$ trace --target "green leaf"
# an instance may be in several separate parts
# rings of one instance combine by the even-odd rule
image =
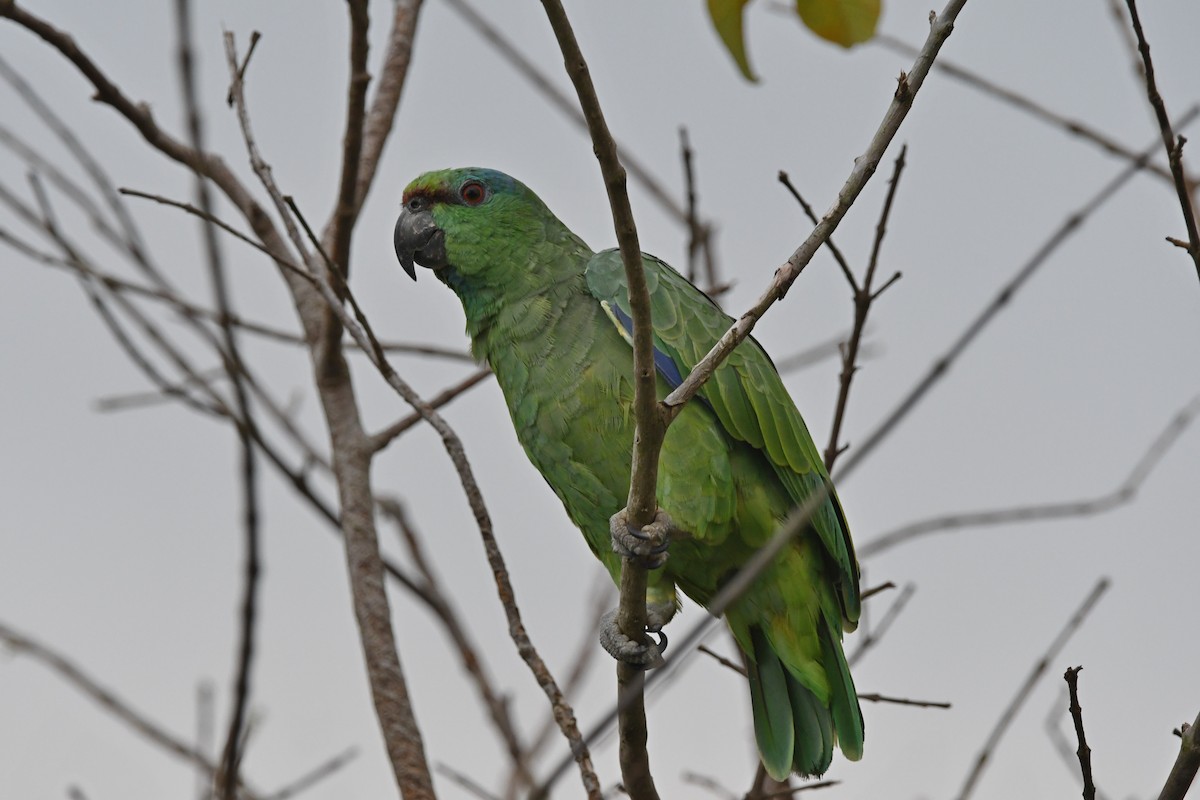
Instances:
[[[847,47],[867,41],[873,37],[879,19],[881,8],[880,0],[796,0],[796,8],[799,16],[806,26],[821,38]]]
[[[743,15],[745,7],[751,0],[708,0],[707,4],[710,17],[715,28],[729,52],[747,80],[758,81],[750,67],[746,53],[743,26]]]

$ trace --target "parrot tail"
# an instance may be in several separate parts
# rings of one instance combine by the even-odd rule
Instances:
[[[826,630],[821,632],[821,643],[831,689],[829,704],[824,703],[789,671],[770,644],[766,635],[759,626],[748,629],[753,650],[747,661],[755,734],[763,765],[773,779],[783,781],[793,772],[806,776],[820,776],[830,767],[835,741],[848,759],[855,760],[861,757],[864,731],[862,717],[854,687],[840,646]]]

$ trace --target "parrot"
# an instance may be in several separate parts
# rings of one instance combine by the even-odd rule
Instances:
[[[668,428],[660,456],[655,523],[669,535],[668,552],[648,554],[647,630],[658,631],[678,609],[677,590],[704,607],[789,515],[822,485],[830,490],[807,527],[723,614],[746,664],[755,737],[763,767],[774,779],[820,775],[830,767],[835,743],[848,760],[861,759],[865,724],[842,644],[843,633],[855,630],[860,613],[860,575],[846,519],[807,427],[765,350],[750,336],[734,350]],[[618,250],[592,251],[525,184],[493,168],[456,168],[423,173],[406,187],[394,233],[394,248],[404,271],[416,280],[415,263],[428,269],[461,300],[474,357],[491,365],[520,443],[594,553],[618,583],[623,557],[646,536],[622,537],[624,498],[628,495],[635,425],[631,310],[623,261]],[[733,322],[709,297],[663,261],[643,253],[642,264],[650,296],[659,400],[675,388]],[[617,630],[601,631],[601,643],[614,655],[647,668],[662,662],[654,642],[632,643]]]

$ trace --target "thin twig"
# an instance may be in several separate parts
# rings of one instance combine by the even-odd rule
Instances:
[[[778,174],[778,180],[782,184],[798,203],[807,218],[816,226],[820,221],[812,206],[807,201],[792,182],[787,172],[780,170]],[[825,246],[833,257],[841,270],[843,275],[854,291],[858,292],[858,286],[852,270],[846,258],[838,246],[834,242],[831,234],[825,241]]]
[[[931,708],[950,709],[953,705],[949,702],[939,701],[926,701],[901,698],[873,693],[858,693],[858,698],[863,701],[895,704],[926,708]]]
[[[1138,153],[1084,122],[1067,117],[1021,94],[1001,86],[955,62],[940,58],[935,66],[935,70],[980,92],[1028,114],[1033,117],[1093,144],[1109,154],[1130,162],[1138,159]],[[870,42],[909,57],[916,55],[917,48],[893,36],[879,32]],[[1145,169],[1167,180],[1171,180],[1170,170],[1151,162]]]
[[[356,207],[361,210],[374,180],[385,147],[390,137],[411,60],[416,28],[423,0],[397,0],[393,5],[392,25],[383,61],[376,84],[374,96],[366,112],[362,135],[362,143],[355,200]]]
[[[1083,786],[1082,793],[1084,800],[1096,800],[1096,789],[1093,779],[1091,763],[1091,748],[1087,745],[1082,718],[1082,710],[1078,698],[1078,673],[1082,670],[1082,666],[1067,668],[1064,674],[1064,679],[1067,684],[1070,698],[1069,709],[1073,722],[1078,743],[1077,754],[1080,766]]]
[[[189,762],[207,773],[211,782],[217,773],[218,765],[183,739],[173,734],[146,716],[136,711],[126,702],[110,690],[105,688],[64,656],[0,621],[0,639],[18,653],[28,655],[57,673],[135,731],[159,747]],[[240,792],[243,797],[252,798],[258,795],[242,785]]]
[[[492,375],[491,368],[485,366],[475,371],[459,382],[445,389],[428,401],[429,407],[433,409],[441,408],[460,395]],[[422,414],[413,412],[387,428],[371,436],[369,445],[375,452],[384,449],[398,436],[423,420]]]
[[[1144,67],[1144,73],[1148,99],[1155,113],[1166,152],[1178,200],[1183,214],[1189,242],[1188,250],[1200,279],[1200,232],[1188,187],[1187,177],[1182,162],[1182,152],[1185,141],[1184,137],[1175,135],[1162,97],[1158,90],[1149,45],[1145,38],[1135,0],[1126,0]]]
[[[360,753],[358,748],[352,746],[324,762],[293,781],[265,797],[264,800],[287,800],[309,789],[335,774],[356,759]]]
[[[1067,690],[1064,688],[1054,702],[1050,705],[1048,713],[1043,723],[1043,729],[1059,757],[1061,761],[1073,777],[1077,777],[1079,772],[1078,759],[1076,752],[1071,749],[1072,746],[1060,729],[1060,720],[1067,715],[1067,707],[1069,703]],[[1107,795],[1097,787],[1095,796],[1097,800],[1108,800]]]
[[[845,418],[851,384],[858,370],[859,350],[867,319],[873,304],[880,294],[901,275],[898,271],[879,290],[873,287],[881,247],[899,181],[906,162],[907,145],[903,145],[896,159],[893,172],[878,223],[867,268],[861,286],[850,279],[854,312],[854,319],[850,336],[842,352],[842,368],[839,378],[839,391],[835,407],[829,442],[824,453],[825,468],[831,472],[838,457],[847,448],[840,445],[841,431]]]
[[[1111,583],[1107,578],[1101,578],[1037,662],[1008,705],[991,731],[957,795],[957,800],[966,800],[974,789],[993,752],[1019,710],[1031,693],[1034,687],[1068,641],[1079,628]]]
[[[442,762],[438,762],[435,766],[435,770],[445,776],[470,794],[483,800],[501,800],[499,798],[470,777]]]
[[[898,545],[932,533],[972,527],[1089,516],[1107,512],[1132,502],[1148,477],[1200,413],[1200,395],[1193,398],[1178,411],[1148,447],[1124,480],[1110,492],[1083,500],[1004,508],[939,516],[905,525],[858,546],[859,557],[864,558],[875,555]]]
[[[856,665],[875,644],[883,637],[915,593],[916,585],[908,582],[904,587],[880,620],[873,628],[860,637],[858,647],[847,659],[848,664],[852,667]]]
[[[683,165],[687,214],[686,223],[688,231],[687,258],[687,278],[695,284],[698,279],[698,261],[702,253],[705,269],[705,288],[711,294],[718,286],[718,281],[713,251],[711,226],[699,218],[694,165],[694,153],[690,143],[686,127],[680,127],[681,155]]]
[[[384,578],[385,570],[375,525],[369,475],[371,457],[341,347],[329,347],[327,308],[340,320],[346,315],[339,296],[328,283],[318,280],[308,284],[291,284],[301,317],[306,321],[306,334],[320,351],[313,354],[317,383],[331,436],[335,476],[341,503],[340,517],[353,603],[374,706],[397,786],[405,800],[432,800],[435,795],[423,741],[399,658]],[[306,244],[254,140],[244,95],[244,81],[237,77],[238,60],[233,34],[226,32],[224,41],[238,120],[254,171],[282,219],[294,247],[304,264],[310,263]],[[338,268],[327,260],[312,262],[332,280],[340,275]],[[318,292],[308,297],[310,287]]]
[[[208,680],[203,680],[197,685],[196,706],[196,732],[195,751],[211,759],[212,754],[215,750],[215,691],[213,683]],[[212,773],[197,766],[196,777],[196,800],[211,800],[214,780]]]
[[[848,332],[836,335],[802,350],[775,360],[776,369],[782,375],[801,370],[818,364],[829,358],[840,354],[842,344],[848,336]],[[858,355],[860,361],[867,357],[873,356],[879,351],[869,343],[864,342],[860,346]]]
[[[739,795],[723,786],[714,778],[693,772],[687,771],[681,775],[682,783],[694,785],[730,800],[739,800]]]
[[[465,0],[447,0],[447,5],[466,22],[511,65],[555,108],[583,130],[587,130],[588,124],[578,105],[564,92],[557,88],[549,77],[524,55],[522,49],[507,39],[502,32],[483,17]],[[684,208],[662,182],[655,177],[647,166],[637,159],[629,148],[618,145],[621,162],[630,175],[666,213],[682,225],[687,225],[687,214]]]
[[[458,649],[463,664],[474,683],[493,723],[503,742],[512,762],[513,771],[523,787],[532,785],[525,752],[503,698],[495,689],[474,647],[469,640],[459,616],[441,588],[441,581],[426,558],[421,538],[414,528],[401,502],[381,499],[378,504],[396,524],[413,563],[424,580],[426,590],[436,601],[435,612]]]
[[[697,646],[698,651],[714,659],[720,664],[744,677],[748,676],[744,666],[736,663],[729,659],[722,656],[704,645]]]
[[[243,375],[244,370],[234,327],[229,322],[232,302],[215,225],[207,218],[202,224],[204,249],[213,286],[213,294],[222,336],[223,363],[233,389],[236,426],[240,448],[240,472],[243,508],[243,529],[246,551],[232,710],[222,758],[222,770],[218,796],[224,800],[236,800],[237,778],[241,765],[242,752],[240,746],[250,695],[250,679],[255,646],[258,587],[260,571],[259,530],[254,434],[255,423]],[[197,92],[192,45],[190,0],[176,0],[179,72],[191,148],[204,153],[203,126]],[[212,218],[212,199],[206,178],[198,170],[195,175],[197,206],[206,217]]]

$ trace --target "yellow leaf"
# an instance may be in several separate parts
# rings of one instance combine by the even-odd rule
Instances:
[[[746,53],[743,26],[743,11],[750,0],[708,0],[707,4],[710,18],[724,44],[746,78],[751,81],[756,81],[757,79],[750,67]]]
[[[880,0],[796,0],[796,9],[801,19],[807,27],[820,37],[845,47],[864,42],[873,37],[880,14],[881,6]]]

